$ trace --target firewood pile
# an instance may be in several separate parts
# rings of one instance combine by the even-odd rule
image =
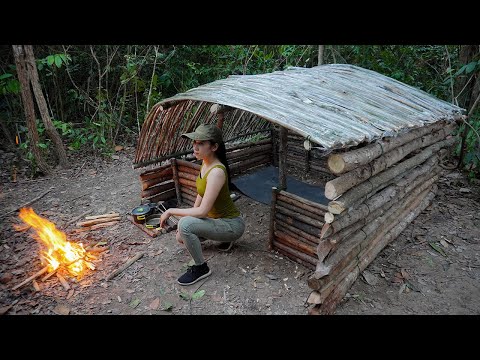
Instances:
[[[430,203],[434,197],[437,188],[435,184],[439,177],[440,168],[439,163],[445,148],[455,145],[457,138],[452,136],[456,127],[456,123],[438,122],[431,125],[415,129],[392,138],[385,138],[351,151],[333,153],[328,158],[328,167],[337,177],[326,183],[325,196],[331,200],[328,205],[316,250],[318,260],[314,272],[308,280],[309,287],[313,289],[308,302],[315,305],[311,308],[311,313],[331,314],[360,274],[389,242],[394,240]]]

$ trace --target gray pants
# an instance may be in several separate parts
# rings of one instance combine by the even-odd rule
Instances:
[[[177,235],[184,243],[197,266],[205,262],[202,251],[200,238],[223,242],[233,242],[243,235],[245,228],[245,221],[240,217],[229,219],[219,218],[221,219],[203,218],[198,218],[190,216],[186,216],[179,219]]]

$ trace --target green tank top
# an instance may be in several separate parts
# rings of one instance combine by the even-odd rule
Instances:
[[[201,177],[201,168],[199,174],[196,179],[196,185],[198,194],[203,197],[206,189],[207,179],[209,173],[212,169],[217,167],[223,169],[224,173],[225,171],[226,180],[221,189],[218,196],[213,205],[212,209],[209,211],[208,216],[210,218],[234,218],[240,216],[240,212],[239,212],[230,196],[230,192],[228,186],[228,177],[226,169],[223,165],[216,165],[209,169],[202,179]]]

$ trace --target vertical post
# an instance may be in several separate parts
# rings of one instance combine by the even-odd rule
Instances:
[[[277,139],[277,133],[274,126],[272,125],[271,133],[272,147],[272,162],[274,167],[278,166],[278,158]]]
[[[272,187],[271,211],[270,215],[269,236],[269,250],[272,250],[273,248],[274,230],[275,216],[277,197],[277,191],[278,189],[276,187]]]
[[[310,152],[309,150],[305,150],[305,171],[307,174],[310,170]]]
[[[286,182],[287,150],[287,130],[285,127],[281,127],[279,137],[280,142],[279,157],[279,188],[282,190],[286,190],[287,186],[286,187]]]
[[[173,177],[175,187],[178,206],[181,206],[182,204],[182,199],[181,195],[179,179],[177,163],[175,158],[171,158],[170,161],[172,167]]]

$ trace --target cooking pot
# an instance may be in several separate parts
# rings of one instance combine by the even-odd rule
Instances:
[[[156,209],[157,204],[153,203],[148,203],[135,207],[131,212],[131,213],[135,222],[140,224],[146,222],[146,218],[153,213]]]
[[[154,214],[152,215],[147,216],[145,223],[145,226],[150,229],[160,228],[160,220],[161,214]]]

